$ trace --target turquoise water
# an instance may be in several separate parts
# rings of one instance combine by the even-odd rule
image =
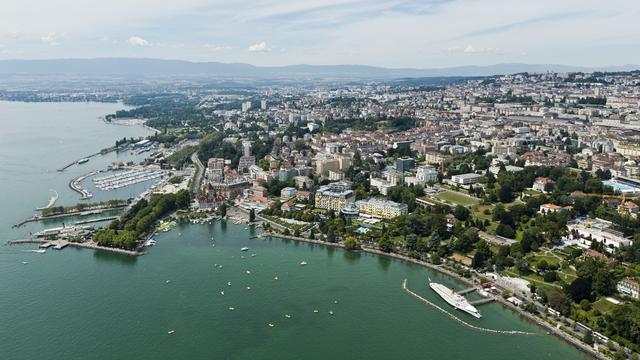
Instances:
[[[629,185],[616,182],[612,181],[603,181],[603,185],[611,187],[615,190],[626,192],[639,191],[640,189],[637,188]]]
[[[585,359],[581,353],[497,304],[481,305],[484,318],[477,320],[463,314],[457,314],[471,323],[488,328],[533,331],[537,336],[511,336],[482,333],[462,326],[445,315],[421,303],[401,289],[402,279],[409,278],[409,287],[435,303],[448,306],[425,286],[427,277],[457,288],[464,286],[444,276],[404,262],[367,254],[352,253],[316,245],[270,239],[251,239],[255,231],[244,226],[217,222],[209,225],[185,225],[158,236],[158,244],[143,257],[135,258],[77,249],[51,250],[42,255],[23,252],[35,246],[0,246],[0,345],[3,359],[383,359],[410,358],[435,359]],[[0,220],[0,238],[16,238],[26,229],[10,230],[10,225],[31,213],[34,206],[46,201],[48,189],[59,184],[62,201],[72,203],[76,195],[62,190],[69,178],[124,154],[93,160],[83,169],[71,168],[68,174],[51,173],[50,169],[107,145],[127,131],[145,131],[139,128],[113,128],[94,119],[118,105],[74,104],[17,104],[35,112],[50,112],[48,106],[63,106],[65,115],[54,121],[77,123],[103,134],[95,144],[85,143],[77,136],[75,152],[66,137],[68,133],[60,131],[45,142],[17,141],[11,147],[0,144],[1,198],[5,199]],[[0,121],[5,125],[6,108],[15,104],[0,103]],[[59,144],[63,149],[56,151],[47,144]],[[240,252],[242,246],[250,246],[250,252]],[[20,154],[22,162],[12,160]]]

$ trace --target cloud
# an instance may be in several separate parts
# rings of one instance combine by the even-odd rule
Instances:
[[[231,47],[230,46],[226,46],[209,44],[203,44],[202,47],[216,52],[222,51],[226,51],[231,49]]]
[[[130,46],[139,47],[147,47],[151,46],[151,43],[150,43],[146,40],[140,37],[136,36],[132,36],[126,41]]]
[[[41,41],[51,46],[55,46],[59,45],[59,42],[57,41],[59,37],[56,33],[52,32],[50,32],[44,36],[41,37]]]
[[[568,19],[574,19],[593,14],[589,11],[568,11],[570,12],[565,12],[530,18],[519,21],[486,28],[466,33],[461,36],[462,38],[491,35],[502,33],[525,27],[528,27],[534,25],[540,25],[549,23],[565,21]]]
[[[488,53],[493,53],[497,52],[497,48],[485,47],[487,48],[480,47],[476,47],[470,44],[464,47],[458,46],[457,46],[446,48],[445,51],[451,53],[463,53],[467,54]]]
[[[269,52],[273,49],[269,47],[265,41],[262,41],[262,42],[255,44],[249,46],[247,50],[250,52]]]

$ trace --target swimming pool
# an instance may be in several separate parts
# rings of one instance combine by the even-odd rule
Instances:
[[[603,181],[603,185],[612,187],[615,191],[616,190],[623,192],[635,192],[640,191],[640,189],[636,187],[629,185],[621,183],[614,181],[609,181],[611,180],[607,181]]]

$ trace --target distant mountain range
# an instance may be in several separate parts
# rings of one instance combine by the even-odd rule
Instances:
[[[627,71],[640,69],[638,65],[613,66],[596,68],[549,64],[525,64],[513,63],[484,66],[463,66],[425,69],[411,68],[389,68],[361,65],[297,65],[264,67],[241,63],[199,62],[138,58],[98,58],[94,59],[11,60],[0,60],[0,75],[67,75],[90,76],[136,76],[148,78],[185,77],[205,76],[210,77],[245,78],[282,78],[298,80],[324,78],[351,79],[385,79],[460,76],[483,76],[531,72],[556,71],[560,72]]]

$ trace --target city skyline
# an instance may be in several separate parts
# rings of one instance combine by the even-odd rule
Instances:
[[[187,0],[177,3],[140,0],[130,3],[118,0],[107,3],[74,4],[69,0],[27,0],[20,3],[0,4],[0,59],[94,58],[99,57],[135,57],[225,62],[240,62],[263,66],[278,66],[294,64],[361,64],[396,68],[405,67],[425,68],[506,63],[547,63],[582,66],[616,66],[634,63],[640,56],[638,42],[640,27],[634,20],[640,13],[640,6],[626,1],[567,1],[560,3],[548,1],[525,1],[505,4],[498,1],[451,0],[408,1],[347,1],[343,0],[295,2],[257,1],[241,4],[229,1]]]

